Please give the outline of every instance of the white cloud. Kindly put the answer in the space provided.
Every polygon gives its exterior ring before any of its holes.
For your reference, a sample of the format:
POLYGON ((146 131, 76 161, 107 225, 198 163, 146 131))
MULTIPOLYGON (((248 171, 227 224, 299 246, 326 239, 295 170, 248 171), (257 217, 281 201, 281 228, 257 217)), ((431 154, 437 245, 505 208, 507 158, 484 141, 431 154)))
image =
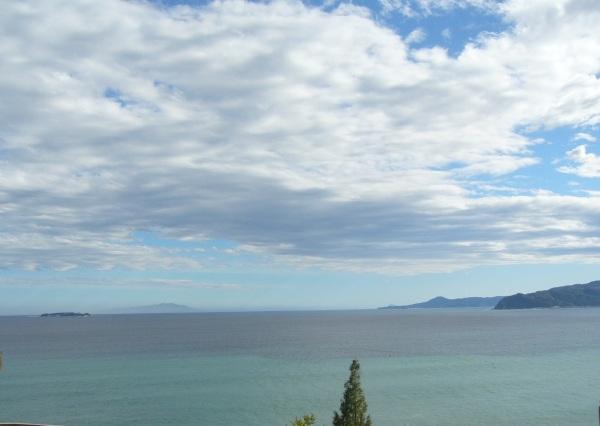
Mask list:
POLYGON ((60 275, 54 274, 50 280, 46 275, 42 277, 31 274, 25 276, 6 276, 0 277, 0 286, 29 286, 33 285, 38 286, 50 285, 69 286, 75 285, 82 286, 116 286, 139 287, 177 287, 198 289, 205 290, 237 290, 243 288, 238 284, 214 282, 207 282, 188 279, 154 278, 128 278, 118 277, 104 278, 75 275, 60 275))
POLYGON ((421 28, 418 28, 409 33, 405 40, 407 44, 417 44, 422 42, 426 39, 427 35, 425 31, 421 28))
MULTIPOLYGON (((176 251, 144 246, 130 237, 135 230, 150 230, 171 238, 226 239, 293 265, 317 265, 337 269, 411 273, 448 270, 480 264, 598 259, 593 241, 600 204, 595 196, 568 197, 544 193, 476 198, 469 191, 468 179, 508 174, 539 161, 532 151, 537 141, 516 132, 516 128, 551 128, 559 126, 592 126, 600 123, 600 60, 598 56, 600 5, 587 1, 509 1, 501 4, 503 17, 515 27, 499 35, 483 35, 454 59, 441 47, 414 49, 391 30, 377 23, 365 8, 343 5, 329 13, 294 2, 255 3, 236 1, 214 2, 202 8, 159 8, 140 2, 82 1, 10 2, 0 17, 1 45, 0 102, 0 267, 69 269, 78 266, 97 268, 198 268, 203 265, 176 251)), ((596 156, 579 147, 568 154, 574 165, 560 171, 583 175, 597 173, 596 156)), ((490 8, 489 2, 447 1, 434 7, 462 7, 468 3, 490 8)), ((422 11, 433 10, 434 2, 417 2, 422 11)))
POLYGON ((575 141, 579 141, 592 142, 590 143, 596 142, 597 138, 592 135, 588 133, 580 132, 574 136, 572 140, 575 141))
POLYGON ((567 152, 567 159, 574 165, 559 167, 558 170, 563 173, 578 175, 578 176, 591 178, 600 177, 600 158, 595 154, 587 152, 587 148, 586 145, 580 145, 575 148, 567 152))
POLYGON ((458 8, 462 9, 469 8, 476 8, 490 12, 497 11, 502 2, 497 0, 379 0, 384 12, 397 12, 409 17, 420 16, 426 16, 458 8))

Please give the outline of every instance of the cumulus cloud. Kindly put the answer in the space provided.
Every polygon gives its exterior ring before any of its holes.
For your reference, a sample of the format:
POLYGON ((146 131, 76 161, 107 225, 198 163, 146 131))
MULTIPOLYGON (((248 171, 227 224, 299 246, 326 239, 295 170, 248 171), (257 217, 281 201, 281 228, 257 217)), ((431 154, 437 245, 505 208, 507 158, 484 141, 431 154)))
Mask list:
MULTIPOLYGON (((176 251, 146 246, 131 237, 136 230, 150 230, 170 239, 230 239, 249 250, 292 265, 405 273, 441 271, 488 263, 547 262, 595 259, 599 198, 592 195, 570 197, 539 192, 529 196, 477 197, 469 191, 468 179, 505 175, 540 161, 534 154, 536 141, 516 129, 594 126, 600 122, 599 5, 594 1, 574 0, 495 3, 512 28, 503 34, 485 34, 453 58, 442 47, 414 48, 393 31, 377 23, 365 9, 344 4, 329 12, 288 1, 261 3, 218 1, 202 7, 159 7, 143 2, 79 1, 10 2, 0 17, 0 93, 4 102, 0 103, 0 267, 70 269, 77 266, 96 268, 198 268, 202 265, 176 251)), ((578 169, 595 157, 579 147, 568 154, 578 169)), ((487 2, 447 1, 447 7, 487 2)), ((433 8, 434 2, 418 1, 424 11, 433 8)))
POLYGON ((575 148, 567 152, 567 158, 573 165, 559 167, 559 171, 563 173, 578 175, 578 176, 591 178, 600 177, 600 157, 593 153, 587 152, 587 148, 586 145, 580 145, 575 148))

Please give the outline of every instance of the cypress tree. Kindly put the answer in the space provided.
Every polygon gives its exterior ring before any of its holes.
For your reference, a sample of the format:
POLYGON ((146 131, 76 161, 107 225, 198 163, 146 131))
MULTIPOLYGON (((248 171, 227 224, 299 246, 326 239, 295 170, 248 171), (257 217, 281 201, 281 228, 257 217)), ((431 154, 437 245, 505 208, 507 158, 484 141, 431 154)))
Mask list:
POLYGON ((315 424, 316 420, 315 416, 311 414, 307 415, 305 415, 301 418, 297 418, 289 425, 292 426, 312 426, 315 424))
POLYGON ((353 360, 350 369, 350 376, 343 387, 345 388, 343 398, 341 401, 339 413, 334 411, 333 426, 372 426, 371 418, 367 413, 367 404, 360 382, 360 365, 357 360, 353 360))

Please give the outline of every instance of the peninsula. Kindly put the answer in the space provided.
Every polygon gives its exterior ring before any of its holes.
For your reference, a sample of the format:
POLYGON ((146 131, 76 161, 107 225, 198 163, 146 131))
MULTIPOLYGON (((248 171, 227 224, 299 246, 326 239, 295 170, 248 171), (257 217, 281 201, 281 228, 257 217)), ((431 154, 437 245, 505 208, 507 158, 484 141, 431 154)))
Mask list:
POLYGON ((439 296, 424 302, 408 305, 391 305, 377 309, 420 309, 443 308, 493 308, 504 296, 484 297, 473 297, 450 299, 439 296))
POLYGON ((586 284, 577 284, 551 288, 552 289, 525 294, 520 293, 502 298, 495 307, 496 310, 515 309, 547 308, 558 307, 589 307, 600 306, 600 281, 594 281, 586 284))

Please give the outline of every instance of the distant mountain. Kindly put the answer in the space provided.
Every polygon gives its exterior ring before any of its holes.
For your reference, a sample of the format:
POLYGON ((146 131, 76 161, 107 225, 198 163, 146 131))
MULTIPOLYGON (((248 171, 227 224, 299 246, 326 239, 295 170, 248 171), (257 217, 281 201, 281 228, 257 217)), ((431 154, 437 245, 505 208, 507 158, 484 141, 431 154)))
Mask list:
POLYGON ((390 305, 386 307, 378 308, 381 309, 410 309, 419 308, 423 309, 436 308, 455 308, 478 307, 494 307, 504 296, 486 297, 473 297, 450 299, 440 296, 424 302, 408 305, 399 306, 397 305, 390 305))
POLYGON ((161 304, 143 306, 131 307, 114 309, 109 312, 115 314, 139 314, 152 313, 156 314, 171 313, 189 313, 198 312, 198 310, 194 308, 188 306, 171 303, 159 303, 161 304))
POLYGON ((594 281, 586 284, 580 284, 570 285, 552 288, 548 290, 525 294, 521 293, 505 297, 499 301, 495 308, 499 310, 508 309, 550 308, 551 307, 583 307, 600 306, 600 281, 594 281))

